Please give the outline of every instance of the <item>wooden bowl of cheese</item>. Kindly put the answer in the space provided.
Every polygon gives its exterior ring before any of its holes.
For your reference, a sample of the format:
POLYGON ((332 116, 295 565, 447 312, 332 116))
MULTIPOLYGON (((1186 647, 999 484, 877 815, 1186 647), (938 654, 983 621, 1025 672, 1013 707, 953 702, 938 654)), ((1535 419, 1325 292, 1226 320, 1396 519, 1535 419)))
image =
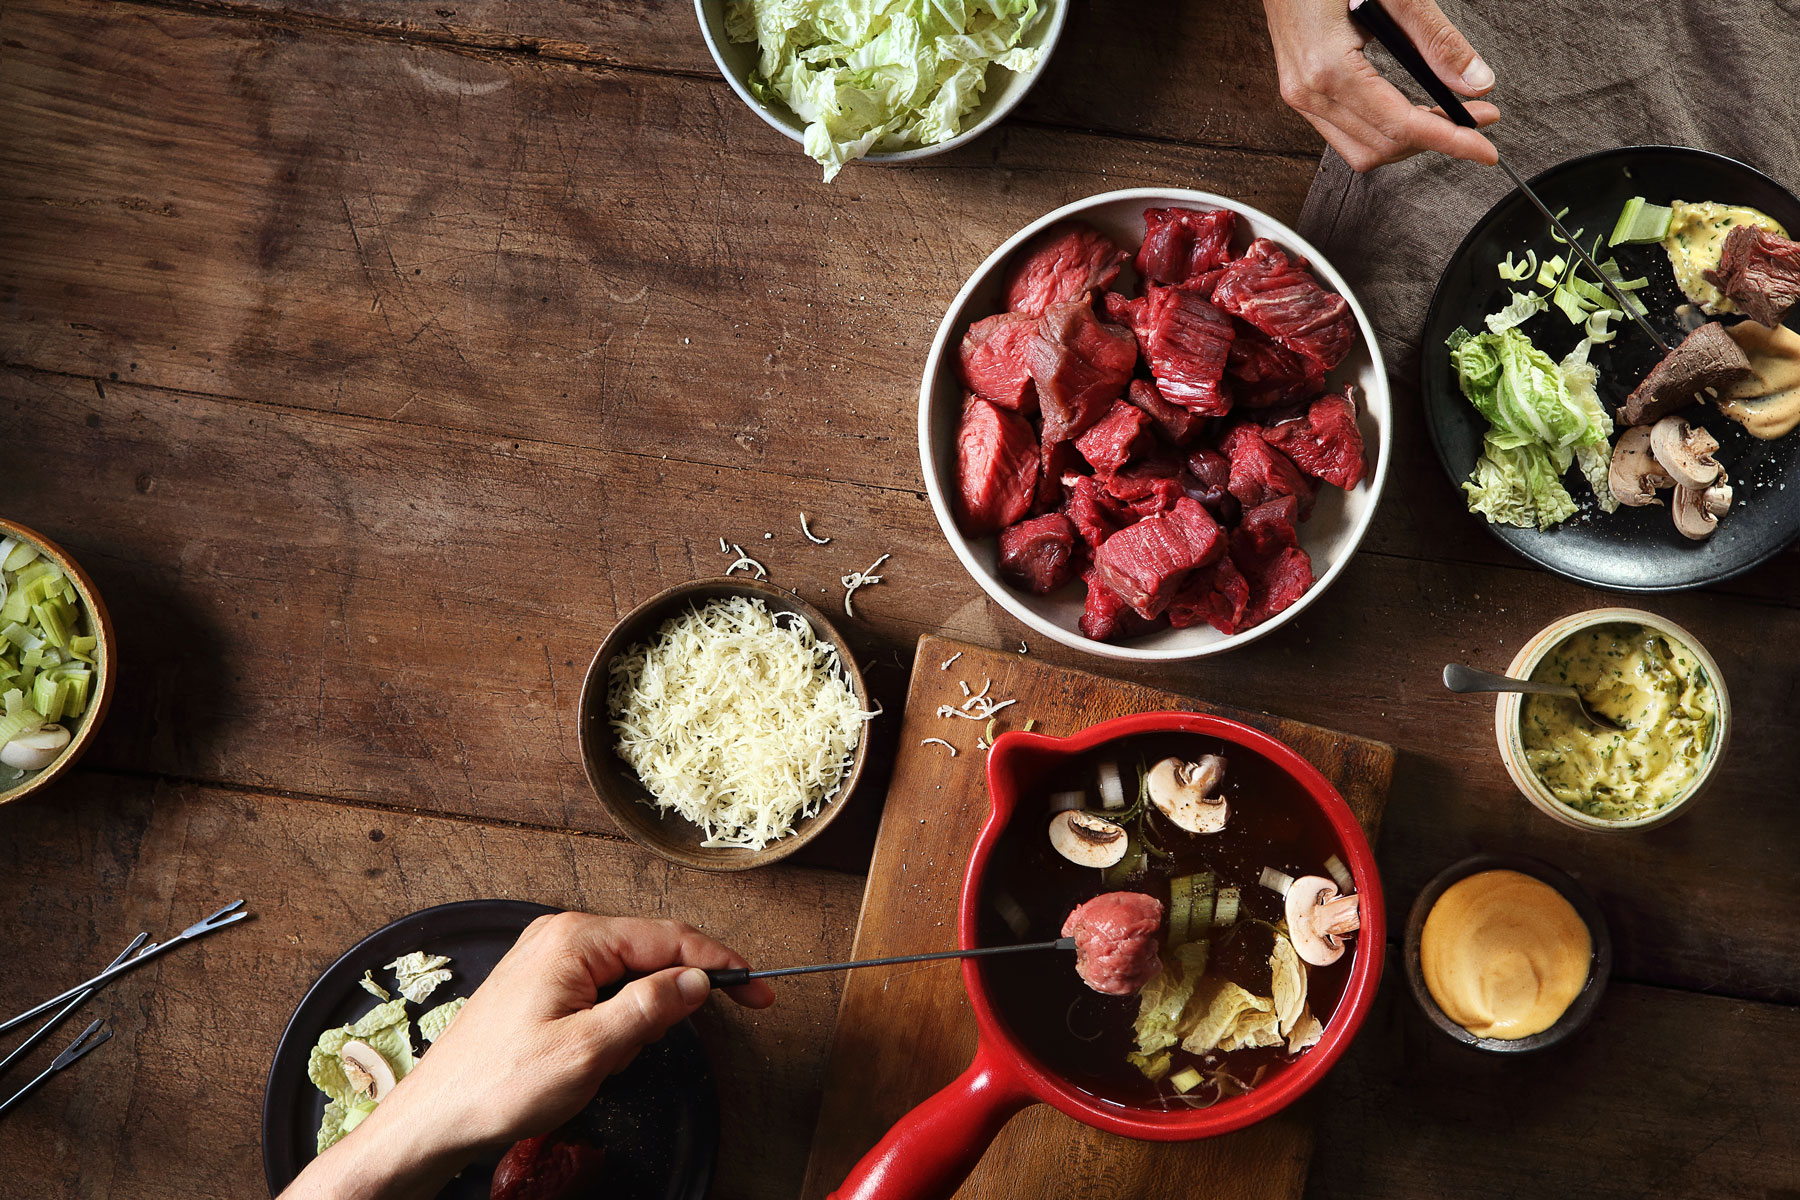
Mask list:
POLYGON ((861 776, 868 755, 869 694, 848 642, 824 615, 803 599, 763 581, 730 578, 689 582, 667 589, 630 611, 603 640, 586 675, 579 708, 579 739, 586 775, 609 814, 631 839, 673 863, 708 871, 741 871, 784 859, 825 830, 847 803, 861 776))

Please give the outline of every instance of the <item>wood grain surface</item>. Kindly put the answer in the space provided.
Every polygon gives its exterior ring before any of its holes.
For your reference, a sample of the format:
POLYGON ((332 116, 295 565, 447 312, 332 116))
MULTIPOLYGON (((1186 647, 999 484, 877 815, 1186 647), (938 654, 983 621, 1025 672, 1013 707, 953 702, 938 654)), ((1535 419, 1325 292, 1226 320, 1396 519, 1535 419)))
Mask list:
MULTIPOLYGON (((844 624, 880 703, 899 713, 919 636, 946 635, 1136 682, 1381 739, 1401 751, 1377 853, 1397 911, 1438 868, 1476 849, 1522 850, 1564 865, 1600 898, 1619 951, 1615 985, 1586 1040, 1526 1065, 1457 1058, 1393 995, 1308 1107, 1321 1147, 1306 1182, 1310 1196, 1713 1195, 1795 1200, 1794 1090, 1766 1066, 1800 1034, 1798 741, 1780 734, 1800 695, 1800 555, 1789 552, 1738 581, 1648 605, 1694 630, 1720 661, 1740 723, 1717 787, 1690 818, 1636 838, 1596 838, 1555 826, 1518 798, 1494 755, 1490 706, 1440 689, 1444 661, 1499 667, 1550 618, 1613 599, 1528 569, 1465 515, 1413 408, 1397 410, 1390 488, 1361 553, 1326 597, 1281 631, 1223 659, 1155 669, 1096 663, 1032 637, 981 595, 944 544, 923 494, 914 439, 918 372, 947 300, 998 242, 1052 206, 1116 186, 1205 187, 1294 220, 1320 143, 1280 102, 1256 0, 1077 5, 1063 49, 1016 118, 966 148, 912 169, 849 168, 835 184, 739 103, 710 66, 688 3, 591 0, 532 6, 500 0, 18 0, 0 7, 0 509, 64 543, 94 575, 121 628, 120 695, 93 752, 70 780, 0 812, 0 996, 22 1005, 106 960, 140 927, 161 933, 241 881, 262 918, 192 962, 177 956, 102 1000, 131 1029, 0 1126, 0 1158, 34 1197, 254 1196, 256 1115, 267 1050, 304 984, 346 944, 402 912, 445 899, 492 894, 697 916, 758 952, 846 952, 900 721, 881 722, 863 797, 792 866, 731 883, 661 867, 623 840, 586 789, 575 749, 575 697, 588 656, 620 613, 666 585, 719 572, 721 533, 764 560, 775 582, 831 610, 842 575, 893 554, 844 624), (802 510, 831 545, 799 537, 802 510)), ((717 1196, 793 1195, 810 1147, 833 984, 739 1027, 722 1013, 722 1079, 768 1111, 752 1128, 730 1114, 717 1196)))
MULTIPOLYGON (((1216 713, 1264 729, 1309 760, 1336 786, 1372 838, 1377 832, 1396 758, 1393 749, 1379 742, 1045 664, 1025 656, 929 636, 919 640, 888 802, 876 843, 854 946, 858 959, 956 947, 956 916, 967 857, 989 810, 984 773, 986 756, 975 744, 984 723, 937 716, 938 705, 962 703, 960 683, 1015 702, 996 722, 997 731, 1033 724, 1034 731, 1062 737, 1112 717, 1145 711, 1188 710, 1216 713), (944 738, 960 748, 955 756, 926 738, 944 738)), ((929 967, 871 968, 846 979, 826 1072, 820 1122, 802 1196, 822 1200, 897 1119, 958 1076, 973 1058, 977 1037, 961 973, 952 963, 929 967)), ((1133 1141, 1090 1129, 1044 1104, 1028 1107, 1008 1122, 958 1195, 966 1200, 1011 1200, 1024 1180, 1055 1180, 1057 1196, 1095 1200, 1122 1194, 1159 1200, 1190 1196, 1196 1179, 1207 1179, 1209 1194, 1253 1200, 1283 1200, 1301 1195, 1312 1135, 1304 1111, 1291 1109, 1235 1135, 1170 1145, 1133 1141)))

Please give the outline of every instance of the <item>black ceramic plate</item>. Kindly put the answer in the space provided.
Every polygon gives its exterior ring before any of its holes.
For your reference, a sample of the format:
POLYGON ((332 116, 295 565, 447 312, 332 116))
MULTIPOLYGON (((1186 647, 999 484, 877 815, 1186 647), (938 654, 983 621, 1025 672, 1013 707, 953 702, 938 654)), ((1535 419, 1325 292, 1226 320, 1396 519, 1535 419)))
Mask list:
MULTIPOLYGON (((1770 442, 1759 441, 1723 415, 1710 411, 1703 422, 1723 445, 1719 454, 1736 490, 1733 507, 1710 540, 1691 543, 1674 529, 1667 505, 1602 513, 1576 470, 1564 479, 1582 511, 1548 532, 1481 522, 1510 547, 1552 571, 1582 583, 1620 591, 1655 592, 1694 588, 1744 572, 1774 555, 1800 533, 1800 434, 1770 442)), ((1426 418, 1440 459, 1455 485, 1468 478, 1479 455, 1487 424, 1461 394, 1444 342, 1459 325, 1480 332, 1484 316, 1505 305, 1510 287, 1494 269, 1511 252, 1517 262, 1529 247, 1541 258, 1567 250, 1552 243, 1543 216, 1515 188, 1477 223, 1451 258, 1428 311, 1421 349, 1421 381, 1426 418)), ((1566 227, 1586 229, 1585 245, 1609 234, 1624 202, 1634 194, 1665 205, 1673 200, 1712 201, 1758 208, 1793 232, 1800 229, 1800 198, 1762 173, 1730 158, 1680 147, 1632 147, 1600 152, 1560 164, 1532 179, 1532 187, 1554 212, 1567 206, 1566 227)), ((1603 247, 1602 257, 1615 254, 1628 277, 1648 277, 1651 286, 1639 294, 1650 310, 1649 322, 1673 346, 1685 334, 1674 309, 1685 301, 1660 245, 1603 247)), ((1600 370, 1599 393, 1609 408, 1615 408, 1660 357, 1655 347, 1633 323, 1626 322, 1613 342, 1596 348, 1590 359, 1600 370)), ((1573 349, 1582 333, 1554 308, 1520 327, 1534 343, 1558 360, 1573 349)))
MULTIPOLYGON (((534 918, 556 910, 532 903, 493 899, 446 904, 407 916, 366 937, 328 968, 299 1004, 276 1049, 265 1096, 262 1134, 265 1171, 271 1194, 279 1194, 312 1158, 326 1099, 309 1080, 306 1069, 311 1049, 322 1031, 354 1021, 377 1002, 358 985, 364 971, 373 969, 380 980, 382 965, 414 949, 450 956, 455 976, 431 997, 431 1003, 471 994, 534 918)), ((691 1023, 684 1022, 658 1043, 643 1050, 626 1070, 610 1078, 576 1123, 607 1149, 604 1195, 609 1200, 702 1200, 710 1181, 718 1140, 717 1102, 707 1058, 691 1023)), ((490 1192, 493 1162, 472 1164, 443 1190, 439 1200, 486 1200, 490 1192)), ((431 1004, 409 1010, 415 1018, 431 1004)))

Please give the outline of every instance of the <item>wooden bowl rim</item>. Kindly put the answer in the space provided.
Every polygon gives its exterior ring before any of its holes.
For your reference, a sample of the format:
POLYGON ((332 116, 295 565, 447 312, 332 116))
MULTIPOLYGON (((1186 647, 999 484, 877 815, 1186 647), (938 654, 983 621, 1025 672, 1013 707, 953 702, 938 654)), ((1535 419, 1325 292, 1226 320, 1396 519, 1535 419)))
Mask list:
POLYGON ((63 776, 87 750, 109 710, 115 684, 116 634, 111 617, 93 580, 67 550, 35 529, 0 516, 0 537, 15 537, 33 544, 59 566, 74 582, 77 592, 93 617, 94 636, 98 638, 96 661, 98 680, 88 711, 70 745, 55 763, 9 790, 0 790, 0 804, 11 803, 32 794, 63 776))
POLYGON ((866 722, 847 772, 835 795, 827 800, 816 815, 798 820, 793 832, 758 851, 680 845, 663 832, 664 828, 692 829, 682 816, 657 810, 629 792, 647 793, 634 773, 612 753, 609 737, 600 736, 607 727, 605 694, 608 665, 631 641, 641 640, 683 603, 743 594, 805 617, 817 637, 834 646, 859 705, 866 711, 871 707, 867 686, 848 640, 817 607, 789 590, 757 579, 717 577, 689 581, 666 588, 631 609, 614 624, 597 648, 585 675, 578 708, 578 739, 584 772, 598 799, 626 835, 642 847, 679 866, 714 872, 737 872, 764 866, 787 858, 825 830, 845 808, 860 783, 867 761, 872 721, 866 722))

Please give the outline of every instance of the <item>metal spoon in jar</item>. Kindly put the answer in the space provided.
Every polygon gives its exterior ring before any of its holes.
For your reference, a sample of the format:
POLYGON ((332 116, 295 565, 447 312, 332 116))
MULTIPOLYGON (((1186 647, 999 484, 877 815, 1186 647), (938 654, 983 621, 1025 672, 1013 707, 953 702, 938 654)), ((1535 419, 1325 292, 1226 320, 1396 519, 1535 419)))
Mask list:
POLYGON ((1590 709, 1579 691, 1573 685, 1560 685, 1520 679, 1459 664, 1448 664, 1443 671, 1443 682, 1448 689, 1458 694, 1501 692, 1513 692, 1552 695, 1572 699, 1585 719, 1597 728, 1609 732, 1622 732, 1624 728, 1614 721, 1590 709))

